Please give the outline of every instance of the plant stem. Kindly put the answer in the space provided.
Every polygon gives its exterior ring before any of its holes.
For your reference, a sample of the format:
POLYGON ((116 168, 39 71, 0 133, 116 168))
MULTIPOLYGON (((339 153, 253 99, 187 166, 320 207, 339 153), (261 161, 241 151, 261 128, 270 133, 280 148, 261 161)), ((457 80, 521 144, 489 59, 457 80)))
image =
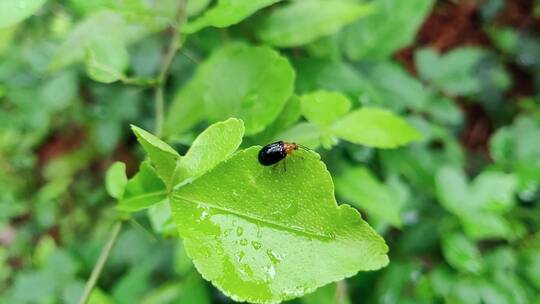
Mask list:
POLYGON ((88 301, 92 291, 102 271, 107 260, 116 241, 122 226, 122 221, 117 221, 114 225, 111 231, 111 234, 108 241, 105 246, 102 250, 100 255, 93 269, 90 277, 87 282, 83 293, 79 301, 79 304, 84 304, 88 301))
POLYGON ((175 56, 181 47, 181 42, 179 30, 179 27, 181 23, 181 19, 183 18, 183 5, 181 5, 181 9, 179 9, 177 25, 173 29, 173 36, 161 65, 157 80, 157 83, 155 91, 155 110, 156 120, 155 133, 158 137, 162 134, 164 115, 164 88, 167 76, 171 65, 175 56))
POLYGON ((334 302, 335 304, 339 304, 343 303, 347 296, 347 285, 345 280, 341 280, 341 281, 336 282, 336 290, 334 302))

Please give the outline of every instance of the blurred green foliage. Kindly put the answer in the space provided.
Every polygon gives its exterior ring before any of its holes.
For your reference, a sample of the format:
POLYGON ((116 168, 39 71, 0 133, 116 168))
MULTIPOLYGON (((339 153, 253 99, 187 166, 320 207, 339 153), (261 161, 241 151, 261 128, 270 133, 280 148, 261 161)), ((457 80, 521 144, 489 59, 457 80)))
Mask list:
MULTIPOLYGON (((540 303, 540 2, 490 0, 475 4, 473 17, 461 10, 469 1, 401 0, 278 1, 194 0, 187 1, 107 0, 5 0, 0 3, 0 215, 0 303, 77 303, 114 222, 126 222, 88 303, 231 303, 231 299, 200 276, 217 275, 207 263, 197 271, 191 260, 194 244, 206 244, 195 228, 210 229, 170 202, 167 194, 181 181, 203 177, 179 192, 176 201, 196 195, 209 200, 220 192, 201 191, 198 187, 218 189, 221 184, 214 168, 233 172, 259 169, 249 164, 230 167, 227 159, 236 150, 280 140, 294 141, 318 151, 334 181, 337 202, 351 204, 388 244, 390 264, 381 270, 360 273, 337 283, 331 283, 291 303, 540 303), (160 86, 165 100, 162 131, 156 125, 160 111, 155 106, 160 86), (455 28, 459 16, 473 20, 472 28, 455 28), (471 42, 467 31, 479 32, 482 38, 471 42), (520 24, 505 16, 515 13, 522 17, 520 24), (230 117, 243 119, 243 126, 230 121, 230 117), (152 130, 171 147, 144 130, 152 130), (453 18, 433 21, 446 13, 453 18), (177 225, 188 244, 179 239, 177 225), (441 37, 456 40, 445 45, 441 37)), ((331 262, 324 254, 347 251, 338 243, 328 248, 319 247, 288 270, 313 276, 317 282, 336 273, 313 275, 318 264, 331 262)), ((287 172, 301 171, 306 184, 291 182, 276 192, 306 190, 325 172, 312 169, 319 163, 306 157, 292 160, 287 172)), ((229 287, 213 282, 233 298, 243 287, 239 281, 229 287)), ((306 245, 301 240, 284 242, 283 246, 289 250, 306 245)), ((249 149, 229 159, 237 162, 249 149)), ((271 190, 272 179, 260 185, 271 190)))

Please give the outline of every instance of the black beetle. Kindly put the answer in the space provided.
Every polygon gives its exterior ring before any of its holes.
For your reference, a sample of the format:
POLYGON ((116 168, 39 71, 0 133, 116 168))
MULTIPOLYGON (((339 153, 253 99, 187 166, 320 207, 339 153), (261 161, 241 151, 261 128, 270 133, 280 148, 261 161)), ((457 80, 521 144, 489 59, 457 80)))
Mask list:
POLYGON ((273 165, 277 163, 282 160, 294 151, 298 149, 301 146, 295 143, 290 143, 282 141, 278 141, 267 145, 262 148, 259 152, 258 157, 259 163, 265 166, 273 165))

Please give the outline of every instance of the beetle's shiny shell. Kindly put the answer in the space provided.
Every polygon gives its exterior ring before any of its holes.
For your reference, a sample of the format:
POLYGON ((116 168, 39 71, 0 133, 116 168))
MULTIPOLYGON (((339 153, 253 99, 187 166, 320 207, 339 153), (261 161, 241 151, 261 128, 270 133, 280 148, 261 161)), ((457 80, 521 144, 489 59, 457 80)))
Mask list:
POLYGON ((279 141, 267 145, 262 148, 259 153, 258 156, 259 163, 265 166, 269 166, 277 163, 286 157, 287 155, 284 142, 283 141, 279 141))

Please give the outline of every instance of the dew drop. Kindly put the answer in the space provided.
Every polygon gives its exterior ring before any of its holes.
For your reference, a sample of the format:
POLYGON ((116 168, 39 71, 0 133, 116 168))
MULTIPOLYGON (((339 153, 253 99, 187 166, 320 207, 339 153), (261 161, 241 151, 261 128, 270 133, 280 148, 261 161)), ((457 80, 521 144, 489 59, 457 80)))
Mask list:
POLYGON ((273 251, 269 249, 266 252, 272 264, 276 265, 280 263, 282 259, 282 257, 280 255, 273 251))
POLYGON ((243 251, 240 251, 240 252, 236 254, 237 262, 240 262, 238 263, 242 262, 243 258, 244 260, 245 254, 243 251))
POLYGON ((272 279, 275 277, 276 273, 275 267, 274 265, 270 265, 266 268, 266 272, 268 276, 269 276, 271 280, 272 279))

